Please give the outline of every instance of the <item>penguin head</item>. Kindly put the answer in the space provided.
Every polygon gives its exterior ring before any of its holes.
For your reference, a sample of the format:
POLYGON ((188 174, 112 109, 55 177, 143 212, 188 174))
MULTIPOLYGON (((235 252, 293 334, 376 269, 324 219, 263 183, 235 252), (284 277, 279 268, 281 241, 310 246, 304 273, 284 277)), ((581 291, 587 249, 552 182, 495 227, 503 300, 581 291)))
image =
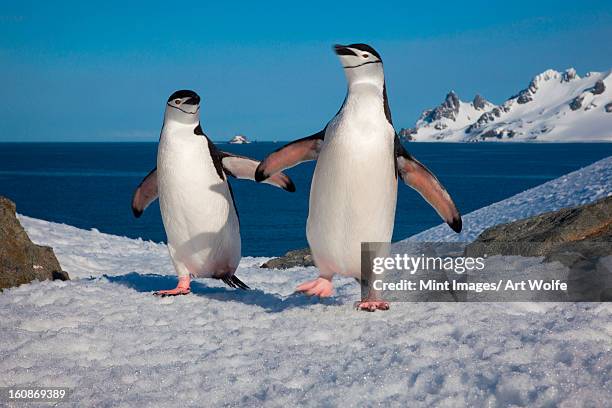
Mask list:
POLYGON ((360 43, 348 45, 335 45, 334 50, 342 63, 349 85, 362 82, 369 82, 377 84, 381 86, 384 84, 384 73, 381 55, 369 45, 360 43))
POLYGON ((196 92, 189 90, 180 90, 173 93, 169 98, 167 102, 165 114, 165 119, 186 124, 199 123, 200 98, 196 92))

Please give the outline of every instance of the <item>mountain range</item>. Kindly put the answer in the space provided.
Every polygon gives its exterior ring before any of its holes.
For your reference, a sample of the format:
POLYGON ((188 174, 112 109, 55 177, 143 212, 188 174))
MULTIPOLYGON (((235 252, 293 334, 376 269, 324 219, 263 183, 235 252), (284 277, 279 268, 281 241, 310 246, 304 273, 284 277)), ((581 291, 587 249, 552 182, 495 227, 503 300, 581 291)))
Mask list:
POLYGON ((499 105, 494 104, 477 94, 471 102, 463 102, 454 91, 448 93, 444 101, 437 107, 423 111, 413 128, 401 129, 400 136, 409 141, 437 141, 458 142, 493 141, 560 141, 567 142, 590 141, 612 141, 612 70, 605 72, 590 72, 581 78, 572 67, 562 72, 549 69, 534 77, 526 88, 499 105))

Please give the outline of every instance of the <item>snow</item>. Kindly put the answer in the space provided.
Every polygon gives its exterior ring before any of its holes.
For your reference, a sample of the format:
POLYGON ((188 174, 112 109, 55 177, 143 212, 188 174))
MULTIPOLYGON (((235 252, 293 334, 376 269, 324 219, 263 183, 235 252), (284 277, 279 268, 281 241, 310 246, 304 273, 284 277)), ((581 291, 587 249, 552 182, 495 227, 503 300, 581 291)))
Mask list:
POLYGON ((476 111, 471 103, 461 102, 459 111, 454 120, 445 118, 429 123, 419 120, 416 124, 416 133, 411 136, 415 141, 447 141, 451 142, 480 141, 484 138, 488 141, 513 141, 576 142, 612 141, 612 112, 607 112, 606 107, 612 100, 612 70, 605 72, 591 72, 582 78, 576 74, 575 69, 571 68, 562 73, 549 69, 534 77, 528 87, 499 106, 489 104, 484 111, 476 111), (605 88, 602 93, 594 92, 594 87, 598 81, 602 82, 605 88), (572 109, 571 105, 576 99, 580 100, 579 106, 572 109), (521 93, 524 99, 521 104, 521 93))
MULTIPOLYGON (((69 272, 73 280, 36 282, 4 291, 0 297, 0 387, 31 385, 72 387, 71 405, 78 406, 349 406, 606 406, 612 398, 612 308, 609 304, 499 303, 394 303, 388 312, 367 313, 354 311, 351 304, 359 297, 359 286, 351 279, 335 279, 336 296, 320 301, 292 293, 297 283, 316 275, 316 268, 295 268, 283 271, 257 268, 264 258, 244 258, 236 274, 254 289, 238 292, 212 280, 196 280, 190 296, 159 299, 149 292, 176 284, 176 277, 163 244, 134 240, 19 216, 34 242, 53 246, 63 268, 69 272)), ((589 201, 611 193, 612 158, 607 158, 586 168, 465 216, 468 239, 494 221, 515 218, 565 205, 589 201)), ((435 228, 420 238, 443 238, 435 228)))
POLYGON ((473 102, 467 102, 459 100, 459 107, 457 112, 452 118, 448 117, 443 117, 436 121, 428 122, 423 115, 416 123, 417 134, 412 136, 418 141, 426 141, 443 140, 448 141, 454 139, 460 139, 463 132, 468 126, 474 122, 485 112, 490 110, 496 106, 488 101, 484 101, 484 106, 479 108, 475 107, 473 102))

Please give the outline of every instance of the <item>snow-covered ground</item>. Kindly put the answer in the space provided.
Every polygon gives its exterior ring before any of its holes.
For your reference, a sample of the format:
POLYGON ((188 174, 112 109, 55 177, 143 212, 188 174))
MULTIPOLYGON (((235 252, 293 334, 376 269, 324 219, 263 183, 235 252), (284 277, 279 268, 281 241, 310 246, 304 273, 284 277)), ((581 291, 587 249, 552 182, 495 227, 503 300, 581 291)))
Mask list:
POLYGON ((411 132, 411 138, 417 141, 450 141, 454 142, 473 141, 563 141, 612 141, 612 71, 588 73, 582 78, 571 68, 562 73, 549 69, 535 76, 526 88, 497 107, 479 96, 471 103, 461 101, 453 92, 449 93, 443 103, 434 109, 424 111, 411 132))
MULTIPOLYGON (((257 268, 263 258, 244 258, 236 274, 254 289, 238 292, 212 280, 197 280, 190 296, 160 299, 151 295, 151 291, 176 285, 176 279, 164 245, 109 235, 20 216, 33 241, 53 246, 63 267, 74 280, 37 282, 0 293, 0 386, 67 386, 74 390, 68 405, 79 406, 306 406, 607 406, 612 399, 612 307, 608 304, 454 303, 395 303, 389 312, 363 313, 351 308, 360 291, 353 279, 335 279, 336 297, 321 301, 292 293, 296 284, 316 275, 316 268, 295 268, 283 271, 257 268)), ((612 191, 612 157, 584 169, 465 216, 466 238, 472 238, 487 225, 606 196, 612 191)), ((434 228, 419 238, 429 240, 445 238, 443 231, 434 228)))

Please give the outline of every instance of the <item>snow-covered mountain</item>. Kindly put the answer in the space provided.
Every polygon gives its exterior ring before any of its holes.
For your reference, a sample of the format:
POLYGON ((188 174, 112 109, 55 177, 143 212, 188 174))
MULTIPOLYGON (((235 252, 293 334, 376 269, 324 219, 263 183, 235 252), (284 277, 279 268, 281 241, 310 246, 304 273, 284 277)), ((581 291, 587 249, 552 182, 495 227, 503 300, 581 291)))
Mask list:
POLYGON ((402 136, 409 140, 422 141, 481 141, 485 140, 506 141, 612 141, 612 71, 587 73, 583 79, 571 68, 562 73, 552 70, 548 70, 534 77, 528 87, 498 106, 477 95, 472 102, 463 102, 452 90, 446 97, 445 101, 438 107, 426 110, 422 113, 414 128, 402 130, 402 136))

